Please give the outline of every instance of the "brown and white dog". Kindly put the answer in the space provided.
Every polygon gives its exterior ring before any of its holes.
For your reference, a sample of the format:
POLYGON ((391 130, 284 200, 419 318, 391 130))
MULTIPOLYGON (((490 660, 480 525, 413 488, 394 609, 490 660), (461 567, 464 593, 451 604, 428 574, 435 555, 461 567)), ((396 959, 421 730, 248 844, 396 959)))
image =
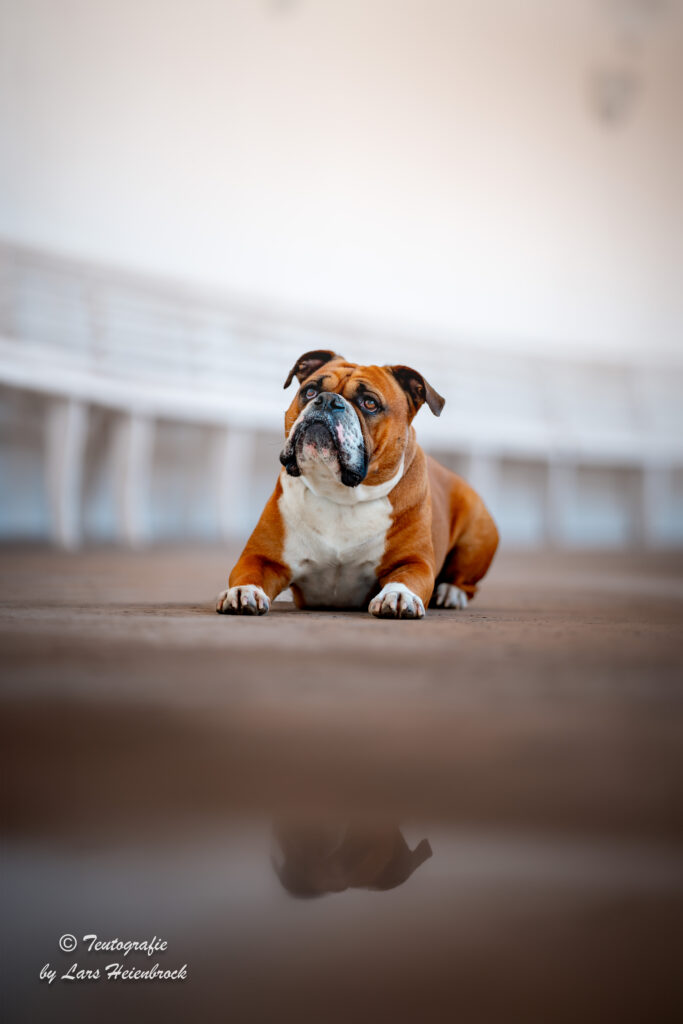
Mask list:
POLYGON ((360 888, 385 891, 403 884, 433 854, 429 841, 423 838, 412 851, 398 826, 391 824, 336 824, 332 821, 318 824, 277 823, 273 829, 273 867, 283 887, 293 896, 307 898, 342 892, 350 888, 360 888))
POLYGON ((279 458, 283 466, 274 491, 229 578, 229 589, 219 595, 216 611, 229 614, 265 614, 279 593, 290 586, 297 607, 363 609, 378 617, 422 618, 430 601, 443 608, 464 608, 491 564, 498 542, 497 528, 481 499, 466 482, 421 451, 411 421, 424 402, 437 417, 445 402, 418 372, 406 366, 358 366, 327 349, 305 353, 290 371, 284 388, 296 377, 301 385, 285 416, 286 443, 279 458))

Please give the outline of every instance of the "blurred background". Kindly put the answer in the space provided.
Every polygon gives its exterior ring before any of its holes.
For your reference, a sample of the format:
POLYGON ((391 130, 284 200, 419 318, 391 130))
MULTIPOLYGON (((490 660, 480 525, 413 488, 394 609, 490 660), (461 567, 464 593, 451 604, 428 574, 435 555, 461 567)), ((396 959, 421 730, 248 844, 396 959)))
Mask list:
POLYGON ((0 408, 1 538, 51 540, 69 548, 90 541, 144 542, 244 537, 274 483, 286 403, 281 387, 292 362, 307 348, 330 347, 358 362, 406 362, 421 370, 448 401, 441 420, 422 412, 416 425, 423 444, 482 491, 510 546, 680 546, 683 542, 683 115, 683 5, 677 0, 371 0, 116 0, 5 0, 0 6, 0 408))

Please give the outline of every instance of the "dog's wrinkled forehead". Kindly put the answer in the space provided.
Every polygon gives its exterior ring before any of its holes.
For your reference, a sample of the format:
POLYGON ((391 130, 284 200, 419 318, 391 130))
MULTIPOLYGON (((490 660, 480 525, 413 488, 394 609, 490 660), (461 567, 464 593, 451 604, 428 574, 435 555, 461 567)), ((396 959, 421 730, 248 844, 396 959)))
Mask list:
POLYGON ((372 392, 385 409, 389 409, 395 404, 401 409, 404 405, 400 388, 392 384, 389 375, 385 375, 379 367, 367 367, 351 364, 341 363, 337 366, 326 366, 315 373, 302 384, 304 391, 312 383, 318 384, 322 391, 337 393, 350 402, 364 393, 372 392))
POLYGON ((322 378, 322 387, 326 390, 342 393, 346 397, 351 397, 358 391, 364 391, 373 390, 385 403, 390 404, 396 402, 402 407, 403 392, 389 371, 379 366, 366 366, 344 362, 336 364, 331 364, 320 369, 319 373, 312 375, 316 378, 322 378))

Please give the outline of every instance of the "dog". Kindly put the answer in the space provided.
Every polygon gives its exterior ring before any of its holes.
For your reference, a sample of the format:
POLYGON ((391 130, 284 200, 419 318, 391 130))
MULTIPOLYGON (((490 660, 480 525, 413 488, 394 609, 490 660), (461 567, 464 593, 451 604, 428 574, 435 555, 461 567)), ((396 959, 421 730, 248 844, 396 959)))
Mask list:
POLYGON ((418 371, 406 366, 360 366, 329 350, 315 350, 301 355, 286 378, 285 390, 296 376, 300 386, 285 415, 285 444, 279 458, 282 465, 277 484, 216 605, 220 614, 265 615, 278 594, 290 586, 297 608, 367 609, 373 616, 422 620, 430 601, 439 608, 464 609, 490 565, 498 544, 498 531, 481 498, 465 481, 425 454, 418 444, 412 422, 423 403, 438 417, 446 402, 418 371))
POLYGON ((278 823, 273 828, 273 867, 284 889, 298 898, 312 898, 353 888, 387 891, 405 883, 418 868, 433 855, 429 840, 423 839, 411 850, 398 825, 386 824, 369 827, 364 824, 337 824, 328 822, 319 824, 278 823))

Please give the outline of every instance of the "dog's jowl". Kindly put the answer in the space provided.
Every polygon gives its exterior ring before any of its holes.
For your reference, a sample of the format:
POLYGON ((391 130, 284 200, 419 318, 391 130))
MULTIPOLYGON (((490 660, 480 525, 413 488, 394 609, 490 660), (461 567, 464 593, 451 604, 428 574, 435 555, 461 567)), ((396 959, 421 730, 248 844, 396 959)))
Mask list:
POLYGON ((417 371, 405 366, 358 366, 331 351, 321 350, 303 354, 289 373, 285 387, 296 377, 300 386, 285 416, 285 443, 280 456, 282 467, 274 491, 229 578, 229 588, 218 596, 217 611, 229 614, 265 614, 278 593, 290 586, 298 608, 366 609, 375 616, 422 619, 429 602, 443 608, 464 609, 491 564, 498 542, 497 528, 481 499, 466 482, 423 452, 416 440, 412 419, 424 403, 438 417, 445 401, 417 371))

